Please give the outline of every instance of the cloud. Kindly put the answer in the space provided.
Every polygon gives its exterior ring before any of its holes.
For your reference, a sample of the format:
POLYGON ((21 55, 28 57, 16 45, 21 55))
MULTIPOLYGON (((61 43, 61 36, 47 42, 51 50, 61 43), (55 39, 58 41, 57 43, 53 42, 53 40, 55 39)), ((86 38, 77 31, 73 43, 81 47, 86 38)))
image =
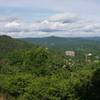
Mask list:
POLYGON ((65 13, 61 14, 57 14, 48 18, 49 21, 57 22, 70 23, 78 20, 79 18, 77 15, 69 13, 65 13))
POLYGON ((20 25, 20 23, 18 23, 15 21, 11 22, 10 22, 5 25, 5 27, 11 28, 9 27, 19 27, 20 25))
POLYGON ((43 37, 50 36, 54 35, 52 36, 70 37, 87 37, 87 36, 91 37, 96 36, 100 36, 100 23, 98 22, 93 21, 84 19, 77 15, 69 13, 62 13, 64 14, 60 13, 62 14, 57 14, 53 16, 47 18, 47 19, 35 22, 26 22, 23 20, 16 18, 0 18, 0 32, 1 36, 3 34, 8 35, 14 37, 22 38, 23 37, 43 37))

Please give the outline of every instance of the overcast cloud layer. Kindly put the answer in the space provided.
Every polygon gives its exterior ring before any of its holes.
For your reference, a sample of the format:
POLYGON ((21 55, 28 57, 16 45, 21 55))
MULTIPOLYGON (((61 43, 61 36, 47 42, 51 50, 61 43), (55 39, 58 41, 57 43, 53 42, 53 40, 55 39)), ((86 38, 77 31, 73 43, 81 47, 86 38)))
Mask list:
POLYGON ((0 35, 5 35, 3 34, 18 38, 27 37, 40 37, 53 36, 70 37, 87 37, 100 36, 100 23, 95 21, 89 20, 84 19, 79 16, 75 14, 69 13, 59 13, 61 14, 57 14, 49 17, 44 20, 32 22, 25 22, 24 20, 16 18, 0 18, 0 35))
POLYGON ((28 37, 37 37, 54 36, 73 37, 83 37, 92 36, 90 37, 96 36, 100 36, 100 0, 0 0, 0 35, 9 35, 13 37, 19 37, 17 38, 28 37))

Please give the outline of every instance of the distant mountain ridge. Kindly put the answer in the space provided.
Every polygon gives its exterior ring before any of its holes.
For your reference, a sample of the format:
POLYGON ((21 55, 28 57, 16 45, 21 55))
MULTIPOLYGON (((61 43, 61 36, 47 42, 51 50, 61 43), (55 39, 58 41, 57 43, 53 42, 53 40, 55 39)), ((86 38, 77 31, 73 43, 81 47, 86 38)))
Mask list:
POLYGON ((81 38, 83 37, 79 38, 69 38, 61 37, 57 37, 51 36, 53 37, 36 38, 25 38, 15 39, 5 35, 1 35, 3 36, 0 36, 0 53, 1 51, 3 55, 4 54, 8 52, 11 52, 15 50, 25 49, 28 48, 28 49, 33 47, 34 45, 34 44, 46 47, 52 49, 56 51, 63 51, 63 52, 67 50, 77 50, 77 51, 79 50, 84 51, 84 50, 89 52, 90 50, 90 52, 93 51, 100 51, 100 37, 93 37, 81 38))
POLYGON ((42 40, 40 41, 53 40, 57 40, 55 39, 60 40, 70 40, 68 39, 73 40, 80 40, 78 39, 83 40, 87 40, 100 41, 100 37, 60 37, 52 36, 48 37, 42 37, 36 38, 38 37, 34 38, 29 37, 25 38, 20 38, 23 40, 29 41, 28 40, 32 42, 36 42, 32 40, 38 40, 36 41, 42 40))
POLYGON ((59 37, 52 36, 52 37, 37 38, 24 38, 20 39, 22 40, 36 44, 37 44, 48 47, 49 48, 50 48, 61 51, 69 50, 73 50, 84 49, 85 48, 90 50, 93 49, 95 50, 95 48, 100 49, 100 37, 87 37, 83 38, 85 37, 81 37, 75 38, 77 37, 73 38, 59 37))

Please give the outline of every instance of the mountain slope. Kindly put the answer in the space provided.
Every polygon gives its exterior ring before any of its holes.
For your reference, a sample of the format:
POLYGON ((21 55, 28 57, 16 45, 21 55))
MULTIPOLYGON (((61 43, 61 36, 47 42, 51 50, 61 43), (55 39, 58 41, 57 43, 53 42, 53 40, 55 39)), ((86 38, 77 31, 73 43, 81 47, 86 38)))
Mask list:
POLYGON ((12 38, 8 36, 3 35, 1 36, 0 37, 0 55, 6 55, 6 54, 15 50, 28 49, 33 47, 34 45, 30 43, 28 43, 24 41, 12 38))

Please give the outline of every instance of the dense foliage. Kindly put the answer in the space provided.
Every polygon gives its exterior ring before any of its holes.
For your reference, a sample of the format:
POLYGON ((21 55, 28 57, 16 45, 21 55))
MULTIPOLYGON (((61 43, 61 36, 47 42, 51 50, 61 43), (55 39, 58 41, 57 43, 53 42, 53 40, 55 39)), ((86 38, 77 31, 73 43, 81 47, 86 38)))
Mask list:
POLYGON ((82 55, 84 55, 84 53, 80 51, 78 55, 73 58, 74 57, 67 57, 63 55, 65 54, 54 52, 44 47, 36 46, 33 45, 28 43, 13 39, 12 38, 3 36, 0 40, 4 42, 0 42, 0 55, 2 55, 0 59, 0 99, 2 98, 8 100, 100 100, 100 85, 99 87, 100 79, 100 63, 99 59, 95 61, 95 57, 91 57, 90 61, 89 62, 85 62, 84 56, 80 57, 79 54, 82 53, 82 55), (14 47, 12 46, 10 41, 13 41, 14 47), (6 49, 6 52, 1 51, 6 49), (7 49, 7 44, 9 47, 9 49, 7 49), (5 54, 3 56, 2 52, 3 53, 5 54), (8 42, 5 41, 9 40, 8 41, 8 42))

